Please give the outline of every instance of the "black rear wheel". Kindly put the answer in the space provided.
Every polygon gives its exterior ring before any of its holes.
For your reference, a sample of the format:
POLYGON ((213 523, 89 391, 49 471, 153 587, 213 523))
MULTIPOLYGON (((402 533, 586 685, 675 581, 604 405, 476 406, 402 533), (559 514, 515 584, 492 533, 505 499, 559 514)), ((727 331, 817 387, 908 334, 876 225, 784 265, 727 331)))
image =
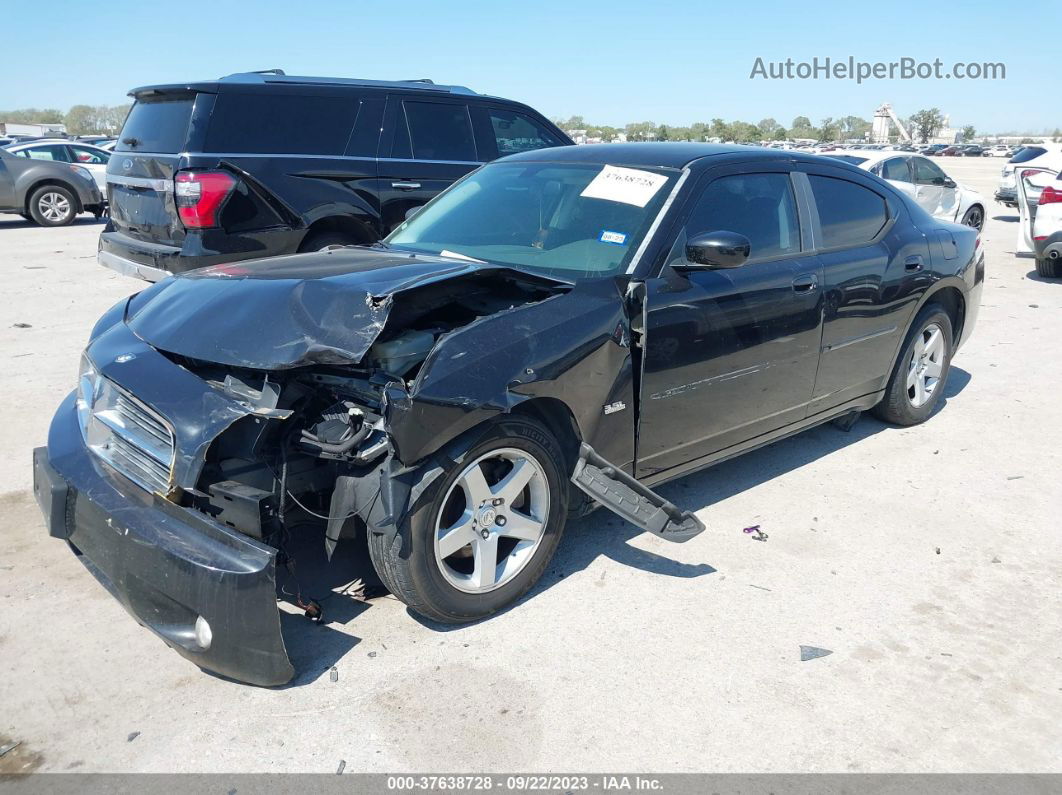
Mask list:
POLYGON ((1036 270, 1038 275, 1048 278, 1057 278, 1062 277, 1062 258, 1051 259, 1045 258, 1036 258, 1036 270))

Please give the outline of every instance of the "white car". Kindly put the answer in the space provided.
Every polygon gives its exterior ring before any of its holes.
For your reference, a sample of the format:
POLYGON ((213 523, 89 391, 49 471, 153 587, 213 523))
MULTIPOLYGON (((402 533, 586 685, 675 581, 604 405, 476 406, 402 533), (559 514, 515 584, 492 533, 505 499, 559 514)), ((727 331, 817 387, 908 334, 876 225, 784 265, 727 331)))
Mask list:
POLYGON ((1040 168, 1057 172, 1062 170, 1062 144, 1055 143, 1023 145, 1004 166, 1002 170, 1000 184, 994 197, 996 201, 1010 207, 1017 207, 1015 170, 1019 167, 1026 168, 1040 168))
POLYGON ((982 195, 967 186, 960 184, 951 178, 933 161, 917 153, 875 150, 856 150, 824 154, 826 158, 838 159, 869 171, 886 180, 912 198, 931 215, 938 219, 960 223, 981 230, 984 224, 986 203, 982 195))
POLYGON ((80 142, 61 139, 31 141, 7 146, 6 150, 15 155, 32 159, 49 160, 72 163, 82 166, 91 173, 101 192, 106 198, 106 170, 111 153, 101 148, 80 142))
POLYGON ((1014 149, 1015 148, 1004 144, 1000 144, 989 147, 986 147, 982 153, 982 157, 1002 157, 1009 158, 1013 156, 1014 149))
POLYGON ((1050 172, 1038 172, 1026 178, 1026 196, 1035 196, 1036 205, 1032 223, 1031 243, 1036 256, 1036 270, 1040 276, 1055 278, 1062 277, 1062 173, 1056 173, 1052 181, 1050 172))

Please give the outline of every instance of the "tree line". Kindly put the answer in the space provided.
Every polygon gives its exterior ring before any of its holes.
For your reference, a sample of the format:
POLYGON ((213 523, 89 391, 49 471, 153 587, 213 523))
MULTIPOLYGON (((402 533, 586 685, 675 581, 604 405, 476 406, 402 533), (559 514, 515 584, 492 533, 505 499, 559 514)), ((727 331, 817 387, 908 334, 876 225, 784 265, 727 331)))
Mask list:
MULTIPOLYGON (((697 122, 689 126, 671 126, 650 121, 630 123, 622 127, 591 124, 581 116, 553 120, 564 130, 585 130, 588 137, 611 141, 622 132, 629 141, 701 141, 708 139, 746 143, 774 140, 814 139, 819 141, 858 140, 865 139, 873 127, 871 122, 858 116, 824 117, 816 125, 806 116, 795 116, 788 128, 769 116, 755 124, 743 121, 726 121, 718 117, 708 122, 697 122)), ((914 140, 925 143, 944 129, 945 117, 938 108, 922 109, 900 121, 914 140)), ((973 125, 967 125, 962 128, 960 137, 965 141, 972 141, 978 133, 973 125)))
POLYGON ((10 123, 65 124, 68 134, 75 135, 100 134, 116 134, 121 128, 131 106, 127 104, 111 106, 102 105, 94 106, 80 104, 72 107, 67 112, 52 108, 27 108, 8 111, 0 111, 0 121, 10 123))

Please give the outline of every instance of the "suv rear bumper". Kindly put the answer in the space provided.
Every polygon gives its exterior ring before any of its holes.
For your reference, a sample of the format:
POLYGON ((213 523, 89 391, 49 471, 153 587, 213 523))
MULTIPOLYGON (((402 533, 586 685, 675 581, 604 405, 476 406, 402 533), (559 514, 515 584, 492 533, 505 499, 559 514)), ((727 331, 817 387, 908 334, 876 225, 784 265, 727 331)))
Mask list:
POLYGON ((1057 259, 1062 258, 1062 231, 1058 231, 1048 236, 1043 239, 1034 241, 1035 249, 1035 254, 1037 259, 1057 259))
POLYGON ((132 276, 154 282, 167 277, 176 270, 186 270, 179 265, 181 248, 138 241, 117 231, 105 231, 100 234, 97 257, 98 263, 124 275, 132 276))
POLYGON ((50 430, 48 447, 33 451, 34 491, 50 535, 65 540, 99 581, 141 623, 165 641, 174 650, 202 668, 241 681, 268 687, 289 682, 294 672, 284 645, 276 603, 274 550, 203 515, 140 489, 92 455, 82 442, 72 393, 57 411, 50 430), (201 619, 209 624, 209 639, 196 629, 201 619))

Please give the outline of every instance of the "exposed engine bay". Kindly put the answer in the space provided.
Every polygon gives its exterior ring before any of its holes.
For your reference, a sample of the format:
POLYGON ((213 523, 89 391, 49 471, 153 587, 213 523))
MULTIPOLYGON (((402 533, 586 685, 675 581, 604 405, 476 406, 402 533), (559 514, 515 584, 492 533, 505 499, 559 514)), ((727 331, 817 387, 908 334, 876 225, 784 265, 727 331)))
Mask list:
POLYGON ((357 366, 313 365, 271 371, 227 366, 164 352, 166 356, 216 389, 254 408, 252 413, 233 423, 209 447, 195 487, 182 489, 182 502, 235 529, 283 552, 293 527, 318 526, 325 531, 326 550, 330 556, 338 539, 364 533, 380 483, 378 472, 394 451, 385 418, 386 391, 413 392, 424 363, 443 338, 482 319, 556 296, 559 290, 517 277, 446 281, 414 292, 392 306, 383 330, 357 366))

